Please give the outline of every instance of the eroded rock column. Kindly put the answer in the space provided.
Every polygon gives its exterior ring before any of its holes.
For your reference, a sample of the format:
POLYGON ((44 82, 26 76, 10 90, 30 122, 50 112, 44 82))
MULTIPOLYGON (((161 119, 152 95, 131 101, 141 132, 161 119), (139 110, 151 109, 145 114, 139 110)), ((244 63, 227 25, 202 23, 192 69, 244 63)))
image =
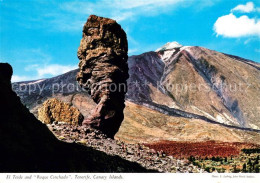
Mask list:
POLYGON ((77 75, 77 80, 82 87, 88 91, 92 98, 97 104, 97 106, 91 116, 86 116, 83 125, 89 125, 94 128, 99 129, 109 137, 113 138, 116 133, 119 129, 124 117, 123 111, 125 106, 124 102, 125 100, 125 94, 127 91, 127 85, 126 81, 129 76, 128 73, 127 55, 128 49, 126 34, 119 24, 115 21, 111 19, 91 15, 87 21, 83 28, 83 36, 78 51, 79 64, 80 70, 77 75))

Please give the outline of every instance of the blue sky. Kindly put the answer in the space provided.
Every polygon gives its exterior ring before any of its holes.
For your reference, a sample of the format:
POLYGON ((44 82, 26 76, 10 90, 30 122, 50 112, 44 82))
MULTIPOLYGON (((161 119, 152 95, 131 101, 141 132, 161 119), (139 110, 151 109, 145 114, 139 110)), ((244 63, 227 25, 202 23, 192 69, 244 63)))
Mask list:
POLYGON ((29 80, 50 77, 66 72, 77 67, 78 62, 77 51, 82 34, 82 27, 90 14, 94 14, 111 18, 116 19, 127 33, 129 45, 129 55, 136 55, 148 51, 155 50, 168 42, 176 41, 183 45, 192 46, 201 46, 218 51, 235 55, 260 62, 260 1, 226 0, 113 0, 85 1, 81 0, 75 1, 63 0, 0 0, 0 62, 8 62, 13 66, 14 72, 13 81, 29 80))

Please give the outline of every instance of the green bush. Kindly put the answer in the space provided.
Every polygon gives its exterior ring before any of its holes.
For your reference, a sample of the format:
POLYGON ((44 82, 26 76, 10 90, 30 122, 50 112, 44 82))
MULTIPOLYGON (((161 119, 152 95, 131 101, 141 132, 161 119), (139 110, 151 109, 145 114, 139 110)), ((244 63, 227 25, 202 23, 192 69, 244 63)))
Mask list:
POLYGON ((260 148, 255 148, 257 149, 242 149, 242 151, 243 153, 251 155, 249 154, 253 153, 260 153, 260 148))
POLYGON ((246 167, 246 163, 244 163, 243 166, 242 172, 246 173, 247 171, 246 167))
POLYGON ((255 165, 255 173, 259 173, 260 169, 260 165, 255 165))
POLYGON ((205 171, 209 172, 210 174, 211 170, 210 172, 211 168, 212 167, 207 167, 209 166, 205 167, 205 171))

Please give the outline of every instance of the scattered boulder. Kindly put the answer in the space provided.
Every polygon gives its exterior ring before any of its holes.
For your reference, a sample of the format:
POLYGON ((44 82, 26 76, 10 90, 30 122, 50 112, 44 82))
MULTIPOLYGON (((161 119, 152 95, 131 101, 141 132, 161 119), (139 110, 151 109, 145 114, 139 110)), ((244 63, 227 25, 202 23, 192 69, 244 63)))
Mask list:
POLYGON ((53 98, 45 101, 42 106, 38 110, 38 119, 43 122, 47 124, 49 124, 55 122, 64 122, 75 125, 81 125, 82 122, 84 118, 83 116, 78 109, 74 107, 55 98, 53 98))
POLYGON ((91 14, 83 28, 83 36, 78 50, 79 66, 80 70, 77 75, 77 81, 83 88, 87 90, 97 105, 92 115, 87 118, 83 121, 83 125, 88 125, 102 131, 106 135, 111 138, 113 138, 120 126, 124 118, 123 111, 125 107, 124 100, 125 102, 125 95, 127 91, 127 85, 126 81, 129 77, 127 59, 128 46, 126 34, 119 24, 114 20, 93 15, 91 14))

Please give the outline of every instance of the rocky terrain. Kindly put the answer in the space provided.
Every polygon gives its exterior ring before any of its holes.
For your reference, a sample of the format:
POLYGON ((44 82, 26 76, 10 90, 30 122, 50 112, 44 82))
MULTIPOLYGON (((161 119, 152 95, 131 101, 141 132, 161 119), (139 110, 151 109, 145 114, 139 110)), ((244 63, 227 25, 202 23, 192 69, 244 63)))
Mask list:
POLYGON ((83 34, 78 51, 79 65, 80 69, 76 78, 80 85, 82 87, 87 90, 91 97, 97 105, 90 116, 86 116, 83 122, 83 125, 87 125, 100 130, 109 137, 113 138, 122 123, 124 116, 123 112, 124 108, 125 94, 127 91, 126 79, 129 77, 128 72, 127 56, 128 48, 126 34, 119 24, 114 20, 93 15, 90 15, 87 21, 83 28, 83 34))
POLYGON ((10 75, 12 72, 9 66, 0 64, 0 84, 2 89, 0 92, 1 106, 4 106, 1 111, 3 119, 0 127, 1 137, 1 146, 0 171, 3 172, 153 172, 157 171, 162 172, 203 172, 205 171, 186 159, 180 160, 173 156, 169 156, 163 151, 156 151, 147 147, 142 144, 128 144, 122 141, 109 138, 99 131, 83 126, 74 125, 63 122, 48 124, 48 128, 34 117, 21 103, 19 97, 11 90, 10 75), (58 141, 55 136, 59 139, 58 141))
POLYGON ((167 156, 165 152, 161 150, 157 151, 151 149, 144 145, 139 143, 133 144, 129 144, 119 140, 114 140, 108 137, 100 131, 90 128, 86 126, 80 126, 70 125, 61 121, 56 123, 48 125, 49 129, 61 140, 70 143, 74 143, 81 144, 85 146, 91 147, 97 150, 102 151, 109 155, 116 155, 131 162, 135 162, 148 169, 155 170, 161 172, 170 172, 177 173, 175 172, 184 173, 196 173, 203 172, 205 171, 195 166, 187 160, 183 160, 177 159, 172 156, 167 156))
MULTIPOLYGON (((10 81, 12 73, 11 65, 0 63, 0 83, 1 89, 0 93, 1 105, 1 113, 2 119, 0 125, 1 139, 0 146, 1 144, 0 172, 158 172, 202 172, 202 170, 191 164, 186 160, 178 160, 170 156, 166 156, 164 152, 157 152, 140 144, 129 144, 109 138, 100 131, 91 128, 86 126, 81 126, 64 122, 48 124, 49 130, 46 125, 36 119, 20 101, 19 97, 12 91, 10 81)), ((56 99, 51 101, 57 101, 56 99)))
POLYGON ((138 164, 123 159, 118 156, 112 156, 92 148, 73 143, 66 143, 58 140, 48 128, 45 124, 36 119, 22 103, 16 93, 12 90, 11 85, 12 67, 6 63, 0 63, 0 104, 1 108, 0 139, 1 152, 0 161, 0 172, 150 172, 138 164))

